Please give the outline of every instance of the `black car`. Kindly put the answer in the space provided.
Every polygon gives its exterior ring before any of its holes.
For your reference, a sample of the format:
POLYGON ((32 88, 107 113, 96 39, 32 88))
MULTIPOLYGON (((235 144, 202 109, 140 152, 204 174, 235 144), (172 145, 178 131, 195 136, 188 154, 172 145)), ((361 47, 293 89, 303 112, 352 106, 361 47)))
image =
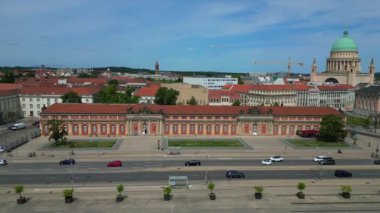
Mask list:
POLYGON ((335 176, 338 177, 352 177, 352 173, 345 170, 336 170, 335 172, 335 176))
POLYGON ((376 159, 378 160, 374 160, 374 164, 380 164, 380 159, 376 159))
POLYGON ((70 159, 66 159, 59 162, 61 163, 58 164, 63 165, 75 165, 75 160, 71 158, 70 159))
POLYGON ((321 164, 319 165, 335 165, 335 160, 332 158, 325 158, 317 163, 321 164))
POLYGON ((190 160, 185 162, 185 166, 201 166, 201 162, 198 160, 190 160))
POLYGON ((226 177, 229 178, 245 178, 245 174, 243 172, 234 170, 230 170, 226 172, 226 177))

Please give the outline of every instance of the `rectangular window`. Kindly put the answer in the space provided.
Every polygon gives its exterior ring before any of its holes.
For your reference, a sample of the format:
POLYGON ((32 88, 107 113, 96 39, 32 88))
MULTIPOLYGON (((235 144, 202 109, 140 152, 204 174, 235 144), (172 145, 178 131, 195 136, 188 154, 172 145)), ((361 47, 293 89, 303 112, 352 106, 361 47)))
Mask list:
POLYGON ((24 108, 27 106, 24 104, 21 106, 24 108))
POLYGON ((32 109, 33 108, 33 104, 30 104, 30 108, 32 109))
POLYGON ((37 108, 40 109, 40 104, 37 104, 37 108))

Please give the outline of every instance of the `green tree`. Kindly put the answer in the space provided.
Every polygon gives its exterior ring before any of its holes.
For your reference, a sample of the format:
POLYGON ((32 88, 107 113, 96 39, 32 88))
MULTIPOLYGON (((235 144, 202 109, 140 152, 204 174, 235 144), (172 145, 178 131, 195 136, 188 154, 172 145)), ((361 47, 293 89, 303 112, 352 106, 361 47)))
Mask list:
POLYGON ((60 141, 63 142, 64 140, 64 136, 69 134, 67 132, 65 129, 63 120, 59 120, 53 119, 55 120, 49 120, 48 123, 50 136, 49 134, 49 140, 52 139, 57 143, 60 141))
POLYGON ((118 86, 119 82, 115 79, 111 79, 113 80, 108 81, 108 85, 113 85, 118 86))
POLYGON ((193 95, 190 99, 190 100, 187 101, 187 104, 190 105, 197 105, 197 102, 194 96, 193 95))
POLYGON ((233 106, 240 106, 241 105, 240 100, 235 100, 232 105, 233 106))
POLYGON ((346 136, 346 132, 344 129, 344 123, 342 118, 335 115, 327 115, 322 117, 322 120, 320 128, 320 134, 318 138, 320 140, 326 141, 329 142, 336 142, 341 139, 342 139, 346 136))
POLYGON ((176 103, 177 98, 179 94, 179 92, 173 89, 169 89, 166 87, 160 87, 156 93, 155 98, 155 104, 162 105, 175 105, 176 103))
POLYGON ((7 70, 5 71, 3 71, 3 76, 1 80, 2 83, 14 83, 15 81, 15 76, 13 72, 14 71, 7 70))
POLYGON ((77 75, 79 76, 76 77, 81 78, 96 78, 97 77, 97 73, 94 72, 90 73, 85 73, 83 72, 77 75))
POLYGON ((82 97, 77 94, 77 93, 73 91, 70 91, 68 92, 62 96, 61 97, 63 103, 82 103, 81 98, 82 97))
POLYGON ((24 190, 24 186, 22 185, 18 185, 14 187, 15 193, 19 195, 20 197, 21 199, 22 197, 22 193, 24 190))
POLYGON ((127 87, 124 93, 117 92, 116 85, 112 84, 105 87, 96 94, 95 93, 94 102, 97 103, 138 103, 138 97, 132 96, 133 88, 129 87, 127 87))
POLYGON ((243 80, 242 79, 240 74, 235 74, 231 76, 234 78, 238 78, 238 84, 244 84, 243 80))

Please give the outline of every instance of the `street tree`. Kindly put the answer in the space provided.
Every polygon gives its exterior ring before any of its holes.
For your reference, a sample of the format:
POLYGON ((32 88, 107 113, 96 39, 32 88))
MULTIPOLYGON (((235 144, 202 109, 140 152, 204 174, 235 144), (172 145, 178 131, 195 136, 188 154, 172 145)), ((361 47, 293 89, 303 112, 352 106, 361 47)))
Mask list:
POLYGON ((68 92, 62 96, 61 97, 63 103, 82 103, 81 99, 82 99, 77 93, 73 91, 70 91, 68 92))
POLYGON ((61 120, 53 119, 55 120, 50 120, 48 121, 49 131, 49 140, 52 139, 57 143, 59 142, 63 142, 64 141, 64 137, 68 134, 63 124, 65 123, 61 120))
POLYGON ((166 87, 160 87, 157 91, 155 97, 155 104, 162 105, 175 105, 176 103, 177 98, 179 94, 179 92, 171 88, 169 89, 166 87))
POLYGON ((113 85, 118 86, 118 82, 119 83, 116 79, 111 79, 113 80, 108 81, 108 85, 113 85))
POLYGON ((342 118, 338 116, 334 115, 327 115, 322 117, 322 120, 320 128, 320 134, 318 138, 320 140, 322 140, 328 142, 337 142, 337 141, 342 139, 346 136, 346 132, 344 128, 344 123, 342 118))
POLYGON ((193 95, 190 99, 190 100, 187 101, 187 104, 190 105, 197 105, 197 102, 194 96, 193 95))

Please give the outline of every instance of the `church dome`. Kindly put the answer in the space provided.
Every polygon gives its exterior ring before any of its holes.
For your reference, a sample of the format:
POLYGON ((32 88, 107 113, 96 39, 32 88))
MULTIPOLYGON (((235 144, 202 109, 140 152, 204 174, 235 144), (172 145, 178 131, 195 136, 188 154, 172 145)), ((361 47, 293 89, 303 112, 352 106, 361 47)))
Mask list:
POLYGON ((357 52, 358 50, 358 49, 355 42, 350 38, 348 36, 348 31, 344 31, 343 36, 343 37, 339 39, 332 45, 331 52, 357 52))

